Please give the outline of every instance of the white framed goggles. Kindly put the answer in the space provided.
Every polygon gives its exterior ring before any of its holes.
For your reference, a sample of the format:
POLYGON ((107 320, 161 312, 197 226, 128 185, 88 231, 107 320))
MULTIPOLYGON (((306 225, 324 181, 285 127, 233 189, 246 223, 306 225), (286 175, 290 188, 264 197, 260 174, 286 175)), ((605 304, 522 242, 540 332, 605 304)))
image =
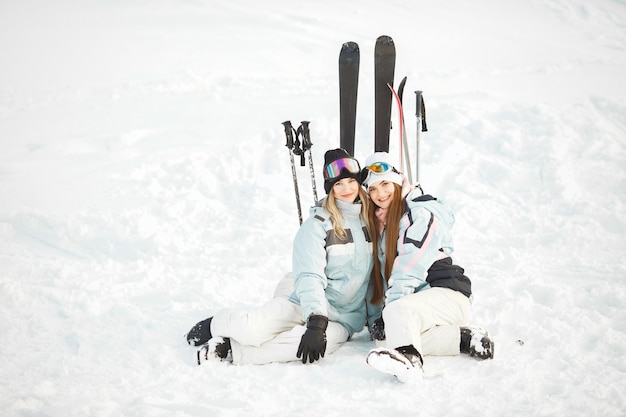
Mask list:
POLYGON ((401 174, 397 169, 390 164, 385 162, 377 162, 372 164, 365 167, 365 170, 367 170, 371 171, 375 173, 384 173, 390 171, 397 173, 397 174, 401 174))

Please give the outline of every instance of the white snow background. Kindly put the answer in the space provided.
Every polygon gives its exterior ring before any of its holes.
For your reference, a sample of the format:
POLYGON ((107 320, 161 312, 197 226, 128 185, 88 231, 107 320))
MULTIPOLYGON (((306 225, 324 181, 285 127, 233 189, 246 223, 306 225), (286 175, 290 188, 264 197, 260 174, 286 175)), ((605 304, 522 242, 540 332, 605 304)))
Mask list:
MULTIPOLYGON (((623 0, 320 1, 45 1, 25 0, 0 2, 0 415, 11 416, 626 416, 626 262, 626 5, 623 0), (298 223, 288 155, 281 122, 310 120, 318 191, 323 196, 321 172, 324 151, 339 145, 337 57, 343 41, 359 42, 361 53, 356 155, 362 161, 373 149, 373 46, 382 33, 394 37, 397 51, 396 82, 408 75, 405 97, 408 137, 415 152, 415 90, 424 90, 429 131, 421 136, 420 177, 426 191, 450 202, 457 213, 455 258, 474 282, 473 323, 486 327, 496 340, 495 360, 482 363, 464 356, 426 359, 427 378, 420 384, 403 384, 366 366, 365 355, 371 347, 366 330, 321 362, 238 366, 217 362, 195 365, 195 349, 188 346, 183 336, 193 324, 227 305, 251 309, 269 299, 279 278, 291 269, 291 245, 298 223)), ((307 167, 297 167, 304 211, 314 202, 307 167)), ((392 151, 397 155, 398 129, 391 131, 392 151)))

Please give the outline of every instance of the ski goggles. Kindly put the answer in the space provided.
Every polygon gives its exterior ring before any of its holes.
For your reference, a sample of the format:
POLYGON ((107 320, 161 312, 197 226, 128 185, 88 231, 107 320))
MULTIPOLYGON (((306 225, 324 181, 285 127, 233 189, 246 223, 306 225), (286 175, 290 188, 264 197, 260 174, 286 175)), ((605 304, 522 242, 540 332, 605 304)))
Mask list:
POLYGON ((400 174, 400 172, 394 167, 390 164, 385 162, 377 162, 365 167, 365 170, 368 170, 378 174, 383 173, 390 171, 400 174))
POLYGON ((334 161, 330 163, 324 168, 323 175, 325 180, 334 179, 340 176, 343 170, 347 170, 351 174, 359 174, 361 170, 360 166, 357 160, 350 157, 346 157, 334 161))

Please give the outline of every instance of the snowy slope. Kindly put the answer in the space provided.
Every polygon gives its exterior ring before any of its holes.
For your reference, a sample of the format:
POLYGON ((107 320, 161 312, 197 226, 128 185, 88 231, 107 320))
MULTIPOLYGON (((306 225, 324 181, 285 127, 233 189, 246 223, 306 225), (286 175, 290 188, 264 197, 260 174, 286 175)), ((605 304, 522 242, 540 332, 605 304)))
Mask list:
MULTIPOLYGON (((5 416, 320 416, 358 415, 501 416, 626 416, 626 264, 622 259, 626 242, 626 32, 626 5, 620 0, 440 1, 322 1, 221 2, 206 0, 22 2, 0 3, 0 301, 0 408, 5 416), (281 122, 310 120, 319 193, 324 150, 339 145, 337 58, 342 42, 358 41, 361 51, 356 157, 363 159, 373 150, 373 44, 381 33, 393 36, 398 53, 396 79, 408 75, 406 117, 413 122, 413 91, 424 90, 429 132, 422 134, 420 177, 426 191, 450 202, 456 210, 456 261, 465 267, 474 287, 473 322, 485 326, 496 339, 496 359, 481 363, 465 357, 427 358, 428 378, 418 386, 401 385, 366 366, 364 358, 371 345, 365 332, 319 363, 234 366, 220 362, 195 366, 195 352, 182 338, 191 325, 225 306, 253 307, 269 299, 279 278, 291 268, 291 243, 298 226, 290 169, 281 122)), ((304 206, 313 202, 307 168, 297 168, 304 206)), ((414 123, 408 123, 409 139, 415 138, 414 123)), ((398 136, 393 130, 392 152, 398 136)))

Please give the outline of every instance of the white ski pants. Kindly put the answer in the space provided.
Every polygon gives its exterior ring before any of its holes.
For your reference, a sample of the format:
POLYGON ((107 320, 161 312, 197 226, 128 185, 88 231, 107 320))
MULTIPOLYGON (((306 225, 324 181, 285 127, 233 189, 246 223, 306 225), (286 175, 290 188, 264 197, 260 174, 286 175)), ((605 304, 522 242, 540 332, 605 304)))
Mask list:
POLYGON ((387 348, 395 348, 412 345, 420 352, 422 356, 429 355, 437 356, 456 355, 460 354, 460 327, 468 325, 470 312, 470 300, 460 292, 446 288, 433 287, 416 293, 405 296, 387 305, 383 311, 383 319, 385 324, 386 344, 387 348))
MULTIPOLYGON (((259 308, 252 310, 224 309, 217 313, 213 318, 211 324, 211 332, 213 336, 230 337, 233 361, 234 364, 264 364, 274 362, 285 362, 299 360, 296 356, 300 340, 306 329, 306 324, 302 317, 302 310, 300 306, 283 297, 275 297, 259 308)), ((334 351, 349 339, 349 333, 341 324, 329 321, 328 327, 326 331, 327 341, 326 355, 334 351)))

